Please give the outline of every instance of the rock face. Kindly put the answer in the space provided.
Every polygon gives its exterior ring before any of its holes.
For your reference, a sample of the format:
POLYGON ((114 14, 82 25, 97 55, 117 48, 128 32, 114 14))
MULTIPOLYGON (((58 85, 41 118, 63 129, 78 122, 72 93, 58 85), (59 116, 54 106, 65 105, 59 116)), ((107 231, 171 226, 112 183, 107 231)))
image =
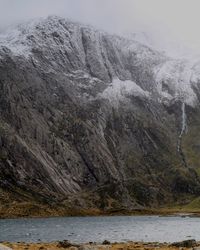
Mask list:
POLYGON ((198 175, 200 168, 198 157, 200 153, 199 137, 200 113, 199 107, 200 93, 200 64, 181 60, 174 60, 135 41, 98 31, 89 27, 56 17, 51 17, 20 25, 0 35, 0 184, 1 190, 17 193, 22 200, 29 196, 46 201, 65 202, 73 207, 91 207, 103 209, 116 208, 131 208, 155 206, 179 199, 185 195, 198 195, 200 191, 200 180, 198 175))

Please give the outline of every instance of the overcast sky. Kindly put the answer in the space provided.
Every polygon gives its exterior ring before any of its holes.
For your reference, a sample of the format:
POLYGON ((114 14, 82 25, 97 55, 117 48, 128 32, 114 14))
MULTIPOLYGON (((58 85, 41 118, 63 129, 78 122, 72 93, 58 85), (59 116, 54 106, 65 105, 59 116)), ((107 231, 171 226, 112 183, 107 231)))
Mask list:
POLYGON ((194 48, 200 49, 200 0, 0 0, 0 22, 1 26, 17 21, 30 18, 43 17, 53 14, 65 16, 71 19, 90 24, 103 29, 113 32, 125 32, 143 30, 166 34, 173 37, 194 48))

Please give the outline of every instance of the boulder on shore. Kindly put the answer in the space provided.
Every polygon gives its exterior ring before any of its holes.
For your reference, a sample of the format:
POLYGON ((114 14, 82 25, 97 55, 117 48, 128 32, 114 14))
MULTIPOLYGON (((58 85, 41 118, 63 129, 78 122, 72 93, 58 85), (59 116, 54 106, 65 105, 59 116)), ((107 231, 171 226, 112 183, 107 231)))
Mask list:
POLYGON ((190 247, 195 247, 197 243, 196 244, 196 240, 192 239, 190 240, 186 240, 179 242, 175 242, 171 244, 171 246, 180 247, 185 247, 189 248, 190 247))

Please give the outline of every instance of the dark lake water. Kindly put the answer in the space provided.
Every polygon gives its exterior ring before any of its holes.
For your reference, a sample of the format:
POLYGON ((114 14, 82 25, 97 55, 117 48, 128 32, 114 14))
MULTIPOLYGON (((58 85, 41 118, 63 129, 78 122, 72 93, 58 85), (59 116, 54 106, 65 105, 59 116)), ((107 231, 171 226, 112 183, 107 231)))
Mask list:
POLYGON ((200 241, 200 218, 190 217, 181 217, 177 216, 171 217, 147 216, 118 216, 108 217, 64 217, 56 218, 24 219, 8 219, 0 220, 0 241, 5 241, 16 242, 20 241, 29 242, 35 242, 40 241, 47 242, 67 239, 72 242, 79 243, 85 243, 90 241, 97 242, 101 242, 106 239, 112 242, 129 241, 161 242, 170 242, 183 240, 192 238, 200 241))

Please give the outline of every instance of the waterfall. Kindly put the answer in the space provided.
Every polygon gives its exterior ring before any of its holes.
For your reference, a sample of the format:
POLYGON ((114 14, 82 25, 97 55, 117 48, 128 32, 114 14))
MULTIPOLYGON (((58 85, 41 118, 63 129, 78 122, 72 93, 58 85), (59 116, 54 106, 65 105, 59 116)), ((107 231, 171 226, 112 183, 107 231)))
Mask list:
POLYGON ((178 153, 179 153, 183 163, 186 168, 187 166, 187 164, 184 153, 182 149, 182 138, 185 133, 186 133, 187 125, 187 119, 185 107, 185 103, 183 101, 181 109, 182 111, 181 127, 181 131, 178 138, 177 149, 178 153))
POLYGON ((182 121, 181 132, 179 136, 179 138, 183 138, 182 137, 186 130, 187 125, 186 120, 185 104, 183 101, 182 106, 182 121))
POLYGON ((181 127, 181 132, 180 132, 178 141, 177 150, 179 153, 183 150, 181 150, 182 137, 186 130, 187 123, 186 122, 186 113, 185 108, 185 104, 183 101, 181 109, 182 111, 181 127))

